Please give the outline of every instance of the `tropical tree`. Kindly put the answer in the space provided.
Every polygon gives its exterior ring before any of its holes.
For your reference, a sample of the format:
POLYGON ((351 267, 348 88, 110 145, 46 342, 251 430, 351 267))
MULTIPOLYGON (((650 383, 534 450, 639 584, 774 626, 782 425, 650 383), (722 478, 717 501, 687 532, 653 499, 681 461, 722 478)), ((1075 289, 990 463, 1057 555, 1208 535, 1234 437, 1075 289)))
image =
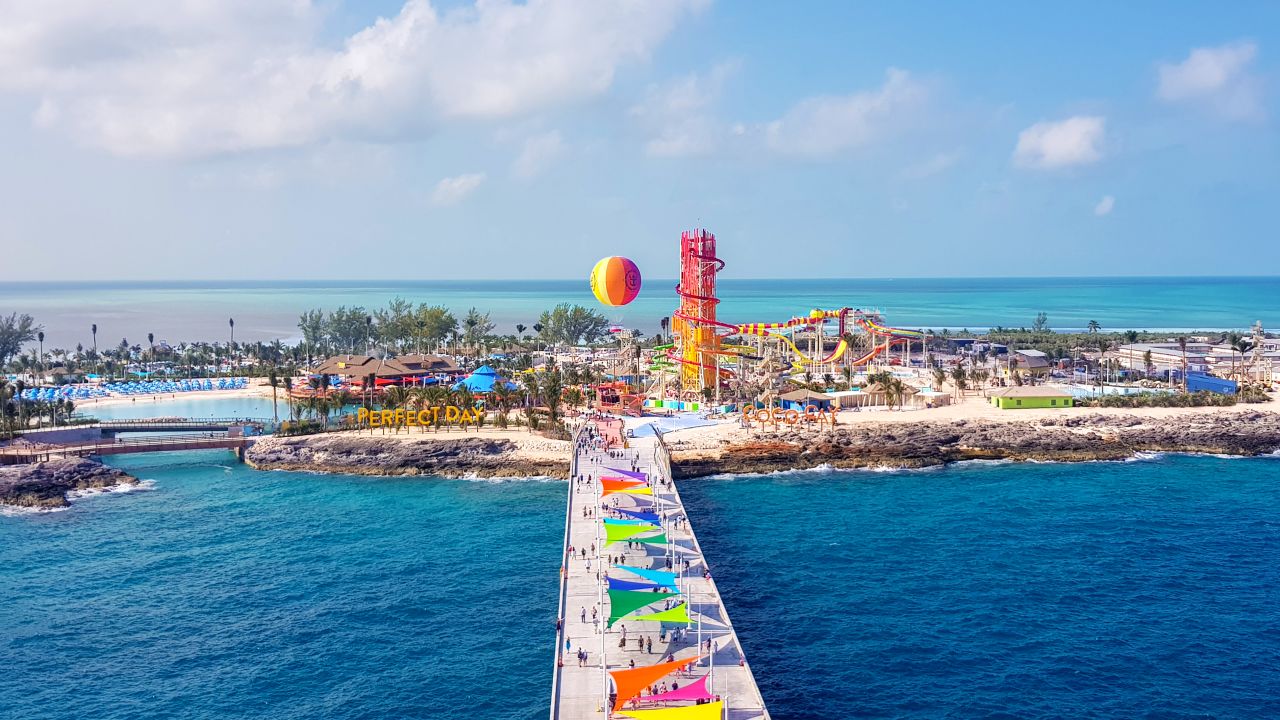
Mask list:
POLYGON ((1176 339, 1180 349, 1181 359, 1181 388, 1184 395, 1187 391, 1187 372, 1188 368, 1187 355, 1187 348, 1189 340, 1186 336, 1180 336, 1176 339))
POLYGON ((963 366, 958 365, 952 369, 951 376, 955 390, 962 396, 967 387, 967 372, 963 366))
POLYGON ((280 381, 276 369, 272 368, 269 373, 269 384, 272 389, 273 411, 273 420, 278 423, 279 422, 277 389, 280 381))
POLYGON ((43 348, 43 344, 45 337, 43 330, 37 331, 37 336, 39 348, 39 370, 42 377, 44 373, 45 361, 43 348))
POLYGON ((945 369, 941 368, 933 368, 932 374, 935 387, 933 389, 937 391, 941 391, 945 384, 947 379, 947 373, 945 369))

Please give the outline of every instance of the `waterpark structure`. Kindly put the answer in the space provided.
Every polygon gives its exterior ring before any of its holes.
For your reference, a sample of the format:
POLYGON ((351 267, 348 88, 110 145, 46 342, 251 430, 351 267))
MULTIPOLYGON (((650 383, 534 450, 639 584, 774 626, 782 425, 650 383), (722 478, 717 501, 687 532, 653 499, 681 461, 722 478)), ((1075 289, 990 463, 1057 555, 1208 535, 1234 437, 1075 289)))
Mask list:
POLYGON ((717 254, 715 235, 703 229, 682 232, 680 243, 680 274, 676 292, 680 303, 671 320, 672 343, 655 348, 661 353, 650 368, 664 388, 669 375, 678 391, 691 398, 718 395, 720 388, 736 381, 771 386, 787 373, 833 374, 840 365, 863 367, 898 345, 908 350, 912 342, 923 344, 927 337, 922 331, 887 327, 878 312, 846 307, 832 310, 818 310, 780 322, 733 324, 718 319, 717 275, 726 265, 717 254), (852 331, 856 328, 862 332, 861 338, 852 331))

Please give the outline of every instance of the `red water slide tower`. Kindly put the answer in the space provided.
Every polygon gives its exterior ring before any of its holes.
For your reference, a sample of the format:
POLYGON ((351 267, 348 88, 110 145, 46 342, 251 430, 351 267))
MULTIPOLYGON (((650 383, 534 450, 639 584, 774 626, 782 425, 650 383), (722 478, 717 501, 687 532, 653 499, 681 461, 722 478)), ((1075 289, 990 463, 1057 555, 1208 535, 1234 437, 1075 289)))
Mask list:
POLYGON ((716 359, 720 356, 720 338, 723 330, 733 327, 717 321, 716 275, 725 265, 717 256, 715 235, 703 229, 682 232, 680 251, 680 280, 676 290, 681 304, 672 317, 672 330, 675 347, 672 357, 679 364, 682 389, 687 393, 701 393, 704 389, 717 387, 719 372, 716 359))

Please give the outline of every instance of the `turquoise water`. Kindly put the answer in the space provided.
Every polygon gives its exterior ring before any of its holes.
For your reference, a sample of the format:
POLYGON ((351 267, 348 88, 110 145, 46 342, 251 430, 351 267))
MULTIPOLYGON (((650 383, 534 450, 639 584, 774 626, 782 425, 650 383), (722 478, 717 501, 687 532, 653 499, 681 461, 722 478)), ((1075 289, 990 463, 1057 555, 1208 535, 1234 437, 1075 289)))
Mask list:
MULTIPOLYGON (((80 402, 77 406, 77 412, 101 419, 130 419, 164 417, 208 418, 248 418, 265 419, 273 417, 273 402, 269 396, 263 397, 236 395, 223 398, 204 396, 193 398, 186 398, 179 394, 173 398, 166 396, 156 400, 149 398, 140 398, 135 401, 115 402, 98 405, 88 401, 80 402)), ((289 416, 289 409, 282 390, 277 407, 281 417, 286 420, 289 416)))
MULTIPOLYGON (((741 323, 784 320, 815 307, 881 308, 889 322, 902 327, 970 329, 1030 326, 1038 312, 1047 312, 1051 327, 1079 330, 1095 319, 1106 329, 1244 329, 1259 319, 1268 327, 1280 326, 1280 278, 1090 278, 828 279, 760 280, 732 279, 732 263, 720 285, 721 317, 741 323)), ((64 283, 0 283, 0 310, 32 313, 47 329, 46 347, 91 346, 90 324, 99 324, 98 347, 115 346, 122 337, 141 344, 149 331, 164 342, 228 339, 228 318, 235 317, 237 340, 297 339, 297 316, 306 309, 360 305, 372 310, 394 297, 449 306, 461 316, 470 306, 491 312, 500 332, 513 332, 516 322, 531 326, 541 311, 563 301, 599 307, 589 292, 584 268, 581 280, 529 281, 320 282, 64 283)), ((669 316, 675 307, 674 280, 648 278, 638 299, 626 308, 601 308, 609 318, 650 334, 658 332, 660 317, 669 316)))
MULTIPOLYGON (((682 482, 682 493, 774 717, 945 717, 1256 718, 1280 714, 1280 460, 1167 457, 1142 462, 1065 465, 969 464, 933 471, 808 473, 682 482)), ((212 451, 118 461, 121 466, 155 483, 152 490, 82 499, 65 512, 0 517, 0 716, 19 718, 417 718, 478 720, 546 717, 565 486, 556 482, 365 478, 251 471, 212 451)))
POLYGON ((120 466, 155 483, 152 490, 80 500, 66 512, 0 517, 0 668, 0 716, 7 718, 532 718, 540 715, 548 697, 563 521, 563 484, 537 481, 494 482, 428 479, 386 479, 256 472, 231 462, 231 454, 213 451, 119 461, 120 466))
POLYGON ((944 470, 890 473, 853 472, 792 474, 682 484, 682 494, 766 700, 776 717, 1253 718, 1280 717, 1280 459, 1167 458, 1132 463, 958 465, 944 470))

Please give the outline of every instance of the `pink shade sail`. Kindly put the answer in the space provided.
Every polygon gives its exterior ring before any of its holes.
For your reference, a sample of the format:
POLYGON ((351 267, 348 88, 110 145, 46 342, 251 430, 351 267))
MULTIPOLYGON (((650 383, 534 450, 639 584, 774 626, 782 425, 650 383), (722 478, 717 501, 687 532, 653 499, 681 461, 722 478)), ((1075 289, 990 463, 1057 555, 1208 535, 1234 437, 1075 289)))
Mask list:
POLYGON ((706 686, 709 676, 703 676, 690 684, 681 688, 654 695, 644 696, 637 698, 641 703, 710 699, 716 696, 707 691, 706 686))

